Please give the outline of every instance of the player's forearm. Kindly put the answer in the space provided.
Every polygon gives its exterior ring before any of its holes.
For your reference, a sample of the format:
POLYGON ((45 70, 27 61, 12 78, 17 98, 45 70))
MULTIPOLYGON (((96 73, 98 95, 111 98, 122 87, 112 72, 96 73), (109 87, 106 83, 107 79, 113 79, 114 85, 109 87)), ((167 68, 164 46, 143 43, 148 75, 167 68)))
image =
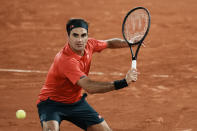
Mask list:
POLYGON ((112 82, 101 82, 92 80, 86 76, 81 77, 80 80, 77 81, 77 84, 89 93, 92 94, 99 93, 103 93, 115 90, 117 90, 127 87, 129 83, 130 84, 133 80, 133 82, 137 80, 137 74, 136 70, 129 70, 125 78, 121 80, 116 80, 112 82))
POLYGON ((115 88, 113 82, 102 82, 94 81, 88 78, 84 78, 84 80, 79 82, 78 83, 79 87, 80 86, 89 93, 92 94, 99 93, 103 93, 115 90, 115 88))
POLYGON ((101 82, 89 80, 91 81, 86 85, 86 90, 87 88, 88 93, 92 94, 99 93, 103 93, 115 90, 113 82, 101 82))
POLYGON ((123 48, 128 47, 128 45, 125 40, 124 40, 117 38, 112 38, 114 39, 110 39, 106 40, 108 47, 109 48, 123 48))

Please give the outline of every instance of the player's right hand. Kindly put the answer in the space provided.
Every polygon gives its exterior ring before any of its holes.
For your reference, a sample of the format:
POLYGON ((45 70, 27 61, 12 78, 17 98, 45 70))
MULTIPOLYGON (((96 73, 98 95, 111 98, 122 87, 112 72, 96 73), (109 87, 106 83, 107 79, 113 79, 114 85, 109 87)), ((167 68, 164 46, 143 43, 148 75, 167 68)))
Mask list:
POLYGON ((128 84, 132 82, 136 82, 138 73, 136 69, 132 69, 128 71, 126 75, 126 78, 125 78, 127 82, 127 84, 128 84))

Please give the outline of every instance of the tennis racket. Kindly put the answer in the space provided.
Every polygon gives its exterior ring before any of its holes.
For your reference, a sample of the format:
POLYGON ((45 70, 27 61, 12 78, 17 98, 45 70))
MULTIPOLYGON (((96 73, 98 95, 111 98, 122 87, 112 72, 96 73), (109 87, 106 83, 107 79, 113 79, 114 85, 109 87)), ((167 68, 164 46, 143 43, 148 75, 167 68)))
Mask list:
POLYGON ((148 10, 146 8, 142 7, 136 7, 128 12, 125 17, 122 26, 122 33, 125 40, 128 44, 130 48, 132 56, 132 61, 131 68, 135 68, 136 70, 137 64, 137 58, 139 50, 143 42, 149 31, 150 25, 150 14, 148 10), (135 45, 137 45, 137 49, 136 50, 134 55, 134 50, 133 52, 132 47, 135 45))

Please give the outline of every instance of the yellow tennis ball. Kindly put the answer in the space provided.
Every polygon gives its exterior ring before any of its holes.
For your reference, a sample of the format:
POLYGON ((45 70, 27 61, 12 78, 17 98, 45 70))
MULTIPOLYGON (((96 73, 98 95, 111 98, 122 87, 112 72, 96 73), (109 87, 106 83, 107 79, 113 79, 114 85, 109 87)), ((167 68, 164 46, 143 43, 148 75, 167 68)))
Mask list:
POLYGON ((23 110, 17 110, 16 114, 16 118, 20 119, 24 119, 26 116, 26 112, 23 110))

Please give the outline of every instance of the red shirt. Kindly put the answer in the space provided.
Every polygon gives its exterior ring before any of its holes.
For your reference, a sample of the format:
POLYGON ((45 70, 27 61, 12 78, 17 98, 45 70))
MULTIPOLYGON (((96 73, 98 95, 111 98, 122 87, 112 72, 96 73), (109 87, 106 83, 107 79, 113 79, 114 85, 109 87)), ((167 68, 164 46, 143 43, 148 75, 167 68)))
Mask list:
POLYGON ((38 101, 36 102, 38 103, 45 100, 49 98, 52 100, 59 102, 66 103, 74 103, 81 99, 82 93, 82 88, 76 84, 80 77, 84 76, 88 76, 89 71, 93 52, 99 52, 106 48, 107 46, 106 42, 97 40, 90 38, 89 38, 86 46, 85 51, 83 56, 80 56, 73 52, 70 47, 67 43, 64 48, 59 52, 57 54, 54 59, 54 61, 51 66, 48 73, 45 83, 42 88, 40 92, 38 101))

